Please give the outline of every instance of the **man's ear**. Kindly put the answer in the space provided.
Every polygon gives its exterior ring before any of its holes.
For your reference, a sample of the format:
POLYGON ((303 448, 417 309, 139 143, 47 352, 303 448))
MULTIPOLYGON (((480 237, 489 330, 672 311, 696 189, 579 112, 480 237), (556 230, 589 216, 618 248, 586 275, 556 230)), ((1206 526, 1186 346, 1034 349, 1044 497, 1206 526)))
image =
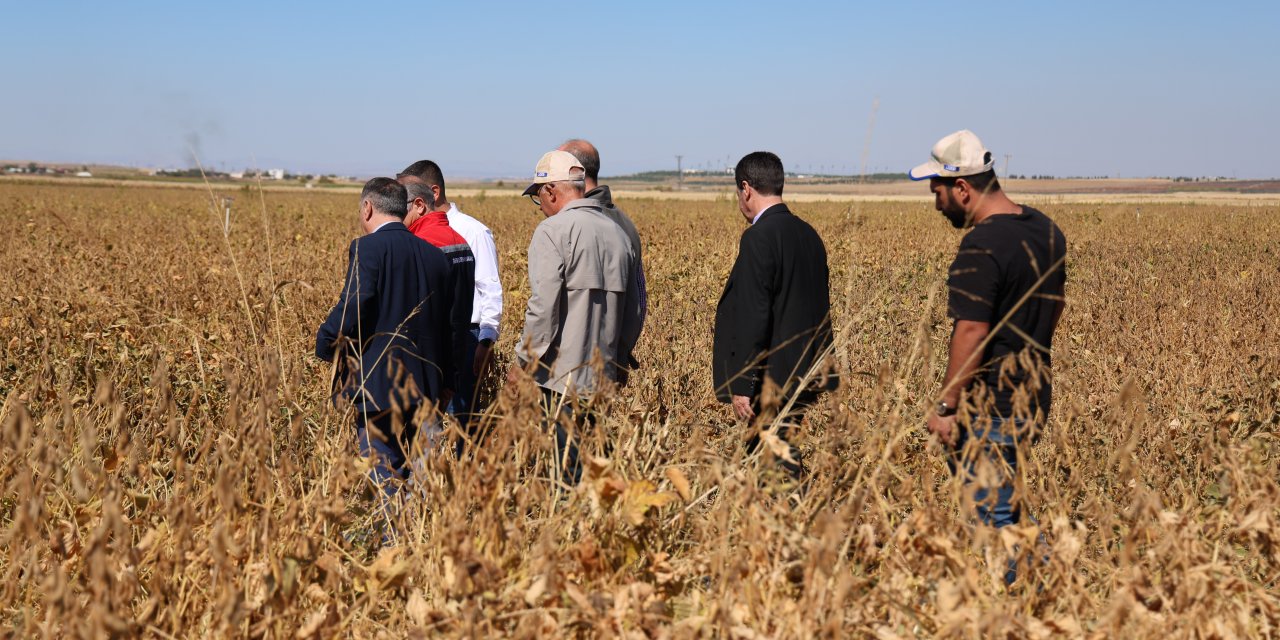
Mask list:
POLYGON ((432 185, 431 189, 433 196, 433 203, 429 204, 429 208, 434 209, 436 203, 440 203, 441 197, 441 189, 439 185, 432 185))
POLYGON ((366 199, 361 202, 361 214, 362 220, 368 221, 372 218, 373 212, 373 207, 371 201, 366 199))

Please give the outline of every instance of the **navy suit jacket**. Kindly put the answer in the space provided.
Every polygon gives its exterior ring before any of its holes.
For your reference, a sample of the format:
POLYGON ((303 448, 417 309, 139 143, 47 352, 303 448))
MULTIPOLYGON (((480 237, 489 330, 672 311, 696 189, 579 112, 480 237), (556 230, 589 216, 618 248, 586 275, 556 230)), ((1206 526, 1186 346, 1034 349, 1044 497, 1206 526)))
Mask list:
POLYGON ((717 307, 713 346, 713 379, 718 399, 728 403, 734 394, 758 400, 766 377, 782 388, 781 402, 798 393, 804 402, 822 391, 836 388, 839 380, 833 376, 813 380, 808 388, 799 388, 799 380, 832 341, 827 254, 821 238, 809 224, 791 213, 784 203, 769 208, 741 236, 739 252, 717 307))
POLYGON ((437 401, 443 388, 453 388, 454 366, 450 344, 451 329, 449 311, 451 307, 450 264, 441 250, 414 236, 401 222, 393 222, 351 242, 346 280, 340 298, 316 335, 316 356, 329 362, 338 357, 338 376, 334 392, 346 395, 357 410, 372 414, 395 406, 407 411, 426 400, 437 401))

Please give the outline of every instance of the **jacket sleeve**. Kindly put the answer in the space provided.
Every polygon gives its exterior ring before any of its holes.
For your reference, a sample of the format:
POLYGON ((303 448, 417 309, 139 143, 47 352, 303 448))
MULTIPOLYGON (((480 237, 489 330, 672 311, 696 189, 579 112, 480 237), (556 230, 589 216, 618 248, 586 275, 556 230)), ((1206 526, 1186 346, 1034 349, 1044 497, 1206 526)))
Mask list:
POLYGON ((531 358, 540 360, 547 352, 556 337, 558 329, 557 320, 565 278, 564 262, 559 248, 544 225, 534 231, 528 251, 528 268, 531 290, 526 310, 524 331, 517 349, 517 357, 522 366, 531 358))
POLYGON ((317 332, 315 356, 323 360, 332 361, 336 354, 336 348, 341 338, 351 339, 358 343, 366 332, 360 330, 362 326, 371 327, 376 325, 377 310, 376 306, 377 274, 363 264, 359 251, 358 241, 353 241, 349 247, 348 266, 344 285, 337 303, 317 332))
POLYGON ((770 251, 768 242, 761 234, 748 232, 741 238, 738 256, 730 276, 731 285, 726 292, 725 302, 733 315, 729 328, 729 348, 725 364, 730 377, 728 387, 730 395, 756 397, 760 390, 761 377, 772 331, 771 309, 775 291, 774 257, 770 251))
POLYGON ((474 236, 474 243, 471 247, 475 258, 475 275, 476 301, 479 306, 478 312, 480 329, 479 339, 498 339, 503 303, 503 291, 499 276, 496 246, 491 231, 485 228, 483 232, 474 236))
POLYGON ((639 305, 639 310, 641 329, 647 317, 648 305, 647 283, 643 261, 638 254, 637 259, 636 275, 638 283, 639 305))
POLYGON ((633 356, 633 351, 642 332, 647 310, 647 292, 642 263, 637 253, 628 286, 623 311, 623 324, 619 342, 618 364, 625 369, 637 368, 639 364, 633 356))

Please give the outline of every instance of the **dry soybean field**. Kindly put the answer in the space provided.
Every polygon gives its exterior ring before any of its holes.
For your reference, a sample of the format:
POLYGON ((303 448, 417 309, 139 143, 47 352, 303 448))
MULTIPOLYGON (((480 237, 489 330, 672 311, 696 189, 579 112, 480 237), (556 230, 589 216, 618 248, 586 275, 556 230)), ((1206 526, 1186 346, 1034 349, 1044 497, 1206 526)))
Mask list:
POLYGON ((364 461, 356 455, 351 421, 326 402, 331 365, 313 358, 315 329, 338 296, 349 242, 356 235, 357 194, 5 183, 0 190, 0 633, 21 637, 830 637, 1278 637, 1280 625, 1280 206, 1042 203, 1069 236, 1068 307, 1055 341, 1055 403, 1047 430, 1027 454, 1018 490, 1035 520, 997 532, 973 526, 965 501, 923 424, 946 363, 946 269, 961 237, 925 202, 804 202, 793 208, 819 230, 829 249, 840 390, 824 396, 795 436, 814 474, 806 492, 791 493, 768 462, 743 454, 744 430, 713 397, 709 364, 714 310, 745 224, 732 202, 619 198, 643 234, 650 302, 631 385, 601 400, 584 483, 567 493, 550 482, 551 437, 541 430, 533 389, 499 390, 496 380, 511 359, 527 293, 525 248, 540 215, 527 201, 479 193, 458 202, 495 231, 506 298, 489 436, 474 454, 433 453, 420 462, 394 545, 379 545, 364 461), (1010 549, 1028 563, 1010 588, 1001 579, 1010 549), (228 228, 220 204, 234 196, 228 228))

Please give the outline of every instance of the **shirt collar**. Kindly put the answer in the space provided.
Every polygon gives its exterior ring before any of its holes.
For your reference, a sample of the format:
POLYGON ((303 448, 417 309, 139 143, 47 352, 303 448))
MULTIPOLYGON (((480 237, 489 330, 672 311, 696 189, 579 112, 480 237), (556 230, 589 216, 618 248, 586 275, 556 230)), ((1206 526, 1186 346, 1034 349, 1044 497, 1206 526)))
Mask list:
POLYGON ((777 206, 780 205, 776 204, 764 208, 755 215, 752 220, 752 225, 754 225, 761 217, 764 213, 777 206))
POLYGON ((376 233, 384 227, 397 221, 388 221, 381 224, 372 231, 371 234, 376 233))

